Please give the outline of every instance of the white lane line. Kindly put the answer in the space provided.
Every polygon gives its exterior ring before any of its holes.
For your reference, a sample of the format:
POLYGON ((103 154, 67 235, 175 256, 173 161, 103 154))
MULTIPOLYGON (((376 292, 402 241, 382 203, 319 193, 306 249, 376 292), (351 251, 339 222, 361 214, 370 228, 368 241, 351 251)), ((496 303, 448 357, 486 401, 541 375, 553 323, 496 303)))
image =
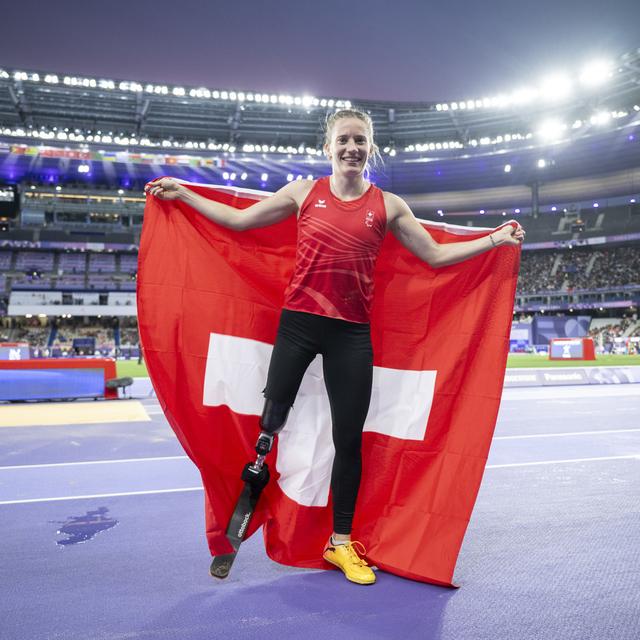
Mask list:
MULTIPOLYGON (((187 488, 167 489, 125 492, 85 495, 53 497, 20 500, 0 501, 0 505, 4 505, 21 504, 88 499, 129 496, 187 492, 202 491, 203 487, 185 487, 187 488)), ((496 469, 555 464, 597 461, 628 459, 633 459, 640 460, 640 453, 635 455, 572 459, 554 460, 531 462, 491 465, 487 465, 485 469, 496 469)))
POLYGON ((114 497, 138 495, 146 495, 183 492, 202 491, 204 487, 187 487, 185 488, 151 490, 128 492, 110 493, 89 495, 67 496, 42 498, 6 501, 0 501, 0 505, 22 504, 59 501, 64 501, 84 499, 92 499, 114 497))
POLYGON ((550 433, 546 434, 532 434, 508 436, 495 436, 492 440, 511 440, 535 438, 562 437, 567 436, 596 435, 602 434, 625 433, 640 432, 640 429, 635 429, 598 430, 575 432, 550 433))
POLYGON ((53 463, 26 465, 4 466, 0 466, 0 471, 6 470, 27 469, 44 468, 61 467, 87 465, 106 464, 129 463, 156 461, 176 460, 187 459, 186 455, 180 455, 176 456, 150 457, 127 459, 97 460, 89 461, 58 463, 53 463))
POLYGON ((544 465, 555 464, 573 463, 597 461, 617 460, 626 459, 631 459, 640 460, 640 453, 633 455, 598 457, 573 459, 566 459, 541 461, 517 463, 502 464, 486 465, 486 469, 512 468, 519 467, 544 465))

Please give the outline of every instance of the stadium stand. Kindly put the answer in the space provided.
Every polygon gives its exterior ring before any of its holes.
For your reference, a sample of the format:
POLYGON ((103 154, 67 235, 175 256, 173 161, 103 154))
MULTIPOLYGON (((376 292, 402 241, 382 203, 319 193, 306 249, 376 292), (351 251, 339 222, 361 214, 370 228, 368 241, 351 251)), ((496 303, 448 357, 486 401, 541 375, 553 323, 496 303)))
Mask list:
MULTIPOLYGON (((109 91, 69 78, 55 83, 46 73, 21 75, 21 86, 9 72, 0 78, 0 95, 21 94, 24 105, 39 104, 30 126, 24 126, 21 113, 8 105, 6 126, 0 133, 0 180, 17 186, 21 205, 17 216, 0 222, 0 313, 4 328, 23 333, 40 346, 69 350, 74 334, 95 337, 101 348, 113 350, 139 344, 134 311, 138 250, 145 200, 142 189, 146 181, 163 174, 186 180, 274 191, 291 179, 315 178, 329 171, 321 150, 321 122, 333 108, 347 105, 349 101, 320 99, 260 102, 200 95, 202 89, 190 88, 183 97, 145 92, 153 122, 123 113, 122 102, 131 98, 131 86, 115 84, 109 91), (88 128, 82 129, 69 105, 82 98, 88 128), (107 133, 118 120, 119 136, 107 133), (44 328, 36 316, 45 308, 44 328), (201 113, 202 121, 193 121, 193 112, 201 113)), ((405 197, 418 217, 468 227, 496 227, 515 217, 527 230, 516 296, 515 316, 531 320, 539 313, 588 314, 593 317, 592 330, 604 346, 639 331, 636 308, 640 300, 640 210, 638 189, 640 160, 640 51, 623 55, 614 77, 596 94, 576 94, 571 101, 553 106, 553 117, 568 122, 561 144, 548 144, 532 126, 547 108, 536 103, 504 105, 486 99, 453 103, 402 104, 374 101, 363 105, 372 115, 384 162, 371 173, 377 185, 405 197), (595 104, 608 106, 603 121, 593 121, 595 104)))

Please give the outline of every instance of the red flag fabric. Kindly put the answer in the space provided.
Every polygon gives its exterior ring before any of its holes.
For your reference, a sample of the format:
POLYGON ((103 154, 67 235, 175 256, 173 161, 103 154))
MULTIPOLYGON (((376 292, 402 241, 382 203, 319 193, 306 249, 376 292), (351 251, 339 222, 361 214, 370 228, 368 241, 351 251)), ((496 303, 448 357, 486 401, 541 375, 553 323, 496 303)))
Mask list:
MULTIPOLYGON (((352 536, 365 544, 369 561, 380 568, 407 578, 451 586, 454 568, 481 481, 498 412, 507 357, 520 250, 506 245, 455 265, 434 269, 409 252, 388 232, 377 262, 371 324, 374 355, 374 389, 363 437, 363 472, 352 536)), ((138 280, 138 320, 147 368, 163 411, 186 452, 200 470, 205 491, 206 534, 212 556, 232 551, 224 533, 243 484, 239 475, 245 463, 254 459, 267 367, 276 332, 284 291, 295 264, 296 216, 269 227, 239 232, 220 227, 183 203, 148 197, 140 246, 138 280)), ((300 567, 327 568, 320 555, 333 526, 329 483, 333 451, 329 410, 318 358, 308 370, 286 426, 268 458, 272 479, 262 495, 247 535, 262 527, 267 554, 277 562, 300 567)), ((184 183, 199 195, 243 209, 268 194, 184 183)), ((424 222, 425 227, 439 243, 457 242, 485 235, 491 230, 424 222)))

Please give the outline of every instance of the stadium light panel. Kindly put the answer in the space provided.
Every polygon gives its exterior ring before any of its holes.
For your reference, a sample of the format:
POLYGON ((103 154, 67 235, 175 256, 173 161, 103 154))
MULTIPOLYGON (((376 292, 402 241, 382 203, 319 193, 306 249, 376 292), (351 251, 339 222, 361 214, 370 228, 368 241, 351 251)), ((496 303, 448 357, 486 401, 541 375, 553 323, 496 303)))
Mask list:
POLYGON ((266 182, 268 179, 268 174, 266 173, 262 173, 261 176, 261 180, 262 182, 266 182))
POLYGON ((583 68, 579 76, 580 82, 587 87, 596 87, 601 85, 607 81, 612 75, 613 66, 611 62, 606 60, 596 60, 586 64, 583 68))
POLYGON ((544 77, 540 84, 540 93, 543 98, 554 101, 557 100, 562 100, 568 97, 572 88, 571 80, 565 74, 557 73, 544 77))
POLYGON ((245 181, 247 179, 248 175, 246 172, 243 172, 240 177, 241 179, 241 180, 245 181))
POLYGON ((506 173, 510 173, 511 171, 511 166, 510 164, 506 164, 504 167, 504 172, 506 173))
POLYGON ((294 177, 293 174, 289 173, 286 178, 288 182, 289 182, 293 181, 294 177))
POLYGON ((545 168, 546 166, 546 161, 543 159, 539 159, 537 162, 537 167, 541 169, 545 168))
POLYGON ((565 124, 557 120, 547 120, 540 125, 537 132, 539 136, 547 140, 556 140, 560 138, 567 127, 565 124))
POLYGON ((590 119, 591 124, 598 125, 603 125, 609 122, 611 118, 611 113, 602 111, 604 112, 599 112, 593 115, 590 119))

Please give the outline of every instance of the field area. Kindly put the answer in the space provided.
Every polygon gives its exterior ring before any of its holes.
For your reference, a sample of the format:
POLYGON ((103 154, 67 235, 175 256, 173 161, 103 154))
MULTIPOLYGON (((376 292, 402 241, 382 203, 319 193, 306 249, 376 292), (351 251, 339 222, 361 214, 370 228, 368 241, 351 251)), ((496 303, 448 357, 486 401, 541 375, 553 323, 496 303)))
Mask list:
MULTIPOLYGON (((510 354, 508 358, 507 368, 514 368, 568 367, 591 366, 640 366, 640 356, 608 355, 602 355, 597 357, 595 361, 550 361, 546 356, 527 354, 510 354)), ((147 377, 148 375, 145 363, 138 364, 136 360, 129 361, 117 361, 117 373, 119 377, 127 376, 132 377, 147 377)))

